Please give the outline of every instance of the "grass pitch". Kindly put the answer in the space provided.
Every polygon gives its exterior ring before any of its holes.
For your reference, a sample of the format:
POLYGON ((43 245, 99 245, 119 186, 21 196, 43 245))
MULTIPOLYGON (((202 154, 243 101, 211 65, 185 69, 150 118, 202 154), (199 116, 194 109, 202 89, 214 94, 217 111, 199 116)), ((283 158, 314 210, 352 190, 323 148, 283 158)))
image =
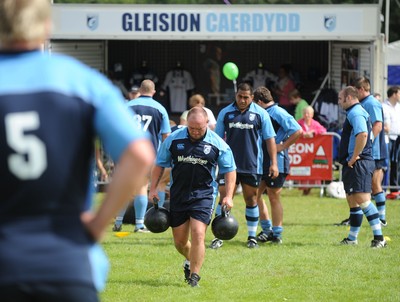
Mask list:
MULTIPOLYGON (((225 241, 224 246, 218 250, 206 249, 206 256, 201 273, 200 288, 190 288, 183 280, 182 264, 184 259, 174 248, 170 229, 160 234, 133 233, 133 225, 123 225, 123 231, 131 231, 129 235, 117 238, 111 230, 111 225, 103 242, 103 246, 110 260, 111 268, 107 286, 101 296, 102 302, 159 301, 356 301, 400 301, 400 216, 400 200, 387 200, 387 216, 388 226, 383 229, 384 235, 390 237, 387 248, 378 250, 371 249, 372 232, 365 218, 360 233, 357 246, 341 246, 337 243, 348 235, 348 226, 333 226, 348 216, 348 208, 345 200, 323 197, 319 197, 319 191, 314 188, 310 196, 302 196, 299 190, 291 190, 285 189, 282 195, 284 210, 284 229, 282 245, 260 244, 260 248, 251 250, 246 247, 247 231, 244 215, 244 203, 241 195, 236 195, 232 214, 238 219, 240 226, 238 235, 232 241, 225 241)), ((213 236, 210 227, 207 232, 206 246, 212 241, 213 236)))

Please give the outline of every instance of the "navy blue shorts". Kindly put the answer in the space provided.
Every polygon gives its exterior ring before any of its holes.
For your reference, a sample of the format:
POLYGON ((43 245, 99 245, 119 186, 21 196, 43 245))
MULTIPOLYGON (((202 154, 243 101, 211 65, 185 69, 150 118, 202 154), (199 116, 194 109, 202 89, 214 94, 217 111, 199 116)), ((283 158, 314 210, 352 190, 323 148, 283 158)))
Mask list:
MULTIPOLYGON (((243 183, 250 186, 254 187, 258 187, 260 183, 261 177, 261 175, 259 174, 253 174, 241 173, 237 173, 236 181, 236 185, 240 184, 238 183, 243 183)), ((223 174, 219 174, 217 178, 217 181, 220 186, 225 186, 225 181, 224 176, 223 174)))
POLYGON ((349 195, 353 193, 371 193, 372 189, 372 175, 375 168, 375 160, 357 160, 353 166, 353 168, 351 168, 346 165, 343 166, 342 173, 342 178, 344 185, 345 192, 349 195))
POLYGON ((388 167, 386 160, 387 159, 382 159, 378 160, 375 160, 375 170, 377 170, 384 169, 382 170, 386 171, 388 167))
POLYGON ((191 218, 193 218, 202 222, 207 225, 209 225, 211 221, 213 210, 213 205, 212 203, 208 206, 204 206, 200 207, 198 206, 194 207, 190 207, 190 206, 185 210, 179 210, 171 209, 170 207, 170 226, 173 227, 177 227, 181 225, 191 218))
POLYGON ((97 292, 94 286, 66 283, 27 282, 21 282, 17 284, 0 285, 1 301, 4 302, 29 302, 33 301, 50 302, 98 302, 99 300, 97 292))
POLYGON ((288 174, 284 173, 279 173, 278 177, 274 179, 267 175, 263 175, 262 178, 266 183, 267 187, 274 188, 282 188, 288 174))

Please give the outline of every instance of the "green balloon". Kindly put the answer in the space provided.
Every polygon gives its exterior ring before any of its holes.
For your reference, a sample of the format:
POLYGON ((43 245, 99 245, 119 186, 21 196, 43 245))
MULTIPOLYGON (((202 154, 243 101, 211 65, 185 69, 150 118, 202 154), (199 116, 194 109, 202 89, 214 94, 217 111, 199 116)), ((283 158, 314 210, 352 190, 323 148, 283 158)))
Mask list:
POLYGON ((223 67, 223 73, 226 78, 230 80, 234 80, 238 77, 239 73, 239 70, 236 64, 231 62, 227 62, 223 67))

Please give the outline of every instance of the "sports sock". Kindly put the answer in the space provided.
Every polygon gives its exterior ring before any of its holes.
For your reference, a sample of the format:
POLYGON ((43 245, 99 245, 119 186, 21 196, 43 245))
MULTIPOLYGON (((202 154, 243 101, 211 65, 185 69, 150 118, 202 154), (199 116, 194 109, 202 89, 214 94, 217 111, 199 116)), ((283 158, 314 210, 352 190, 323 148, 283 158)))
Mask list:
POLYGON ((363 212, 361 208, 362 207, 357 207, 353 208, 350 208, 350 229, 348 237, 348 239, 353 241, 357 239, 362 223, 363 216, 363 212))
POLYGON ((190 261, 187 259, 185 259, 183 266, 186 267, 188 267, 190 270, 190 261))
POLYGON ((386 220, 386 214, 385 212, 386 208, 385 203, 386 205, 386 197, 384 192, 380 192, 380 193, 374 195, 374 198, 376 203, 376 207, 378 211, 379 215, 379 218, 382 220, 386 220))
POLYGON ((144 218, 147 208, 148 201, 148 197, 145 195, 137 195, 134 199, 135 219, 135 224, 136 228, 141 229, 139 228, 144 228, 144 218))
POLYGON ((256 237, 256 233, 258 224, 259 214, 259 209, 257 204, 256 206, 252 207, 246 206, 245 214, 246 218, 248 232, 248 236, 251 237, 256 237))
POLYGON ((367 201, 360 205, 361 208, 368 221, 369 224, 373 232, 374 238, 375 239, 379 240, 383 240, 383 236, 380 222, 379 217, 378 211, 374 204, 369 201, 367 201))
POLYGON ((283 238, 282 237, 283 227, 281 226, 274 226, 272 227, 273 237, 283 238))
POLYGON ((269 234, 272 230, 272 223, 270 219, 266 219, 268 220, 262 220, 260 221, 261 227, 264 233, 269 234))
POLYGON ((221 205, 222 204, 218 203, 215 210, 215 217, 219 216, 220 214, 221 216, 221 205))
POLYGON ((126 210, 126 208, 122 208, 116 217, 115 222, 114 220, 114 225, 118 227, 120 227, 123 223, 123 218, 125 214, 126 210))
POLYGON ((158 191, 159 201, 158 200, 158 204, 161 208, 163 206, 165 202, 165 198, 166 194, 165 191, 158 191))

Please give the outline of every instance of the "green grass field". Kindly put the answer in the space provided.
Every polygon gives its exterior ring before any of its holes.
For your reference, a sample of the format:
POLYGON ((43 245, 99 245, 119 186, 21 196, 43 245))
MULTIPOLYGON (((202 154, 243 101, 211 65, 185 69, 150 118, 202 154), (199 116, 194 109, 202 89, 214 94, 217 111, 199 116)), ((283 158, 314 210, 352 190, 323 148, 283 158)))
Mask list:
MULTIPOLYGON (((360 233, 358 246, 341 246, 337 243, 347 235, 348 227, 332 225, 348 216, 347 202, 343 200, 319 196, 319 190, 314 189, 310 196, 304 196, 296 189, 290 190, 286 189, 283 193, 284 217, 283 245, 260 244, 260 249, 248 249, 245 244, 247 237, 247 232, 244 216, 244 203, 241 195, 236 195, 232 213, 239 220, 240 226, 238 235, 218 250, 206 249, 206 257, 201 273, 200 288, 192 288, 184 283, 182 267, 183 258, 174 248, 170 229, 163 234, 143 234, 133 233, 133 225, 124 225, 123 231, 132 231, 127 237, 117 238, 111 230, 111 225, 103 242, 103 246, 111 262, 111 270, 106 290, 101 294, 102 302, 135 301, 400 301, 400 200, 387 200, 387 214, 388 226, 383 229, 384 235, 391 237, 387 248, 376 250, 369 248, 372 234, 365 217, 360 233)), ((207 233, 207 245, 213 239, 210 227, 207 233)))

